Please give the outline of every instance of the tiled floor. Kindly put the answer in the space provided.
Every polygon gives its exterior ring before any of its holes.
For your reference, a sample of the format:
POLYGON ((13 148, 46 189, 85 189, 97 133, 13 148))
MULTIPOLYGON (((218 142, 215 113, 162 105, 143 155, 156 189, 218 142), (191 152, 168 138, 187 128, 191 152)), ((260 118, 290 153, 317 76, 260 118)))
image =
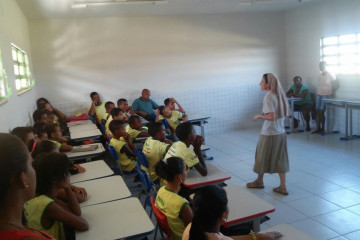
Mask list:
MULTIPOLYGON (((288 196, 283 196, 272 192, 272 188, 279 185, 279 179, 277 175, 265 175, 264 182, 266 187, 262 189, 248 189, 253 193, 275 206, 276 211, 268 215, 271 219, 260 226, 262 230, 278 224, 287 223, 312 236, 317 240, 328 239, 344 240, 348 239, 355 240, 360 239, 360 140, 340 141, 341 134, 336 134, 324 136, 311 134, 306 132, 287 135, 288 150, 290 162, 290 171, 287 175, 288 196)), ((259 135, 260 128, 223 133, 211 134, 206 134, 206 144, 211 147, 209 154, 214 157, 213 163, 231 174, 232 178, 226 183, 230 185, 238 185, 245 186, 246 182, 254 180, 257 175, 252 171, 255 150, 259 135)))

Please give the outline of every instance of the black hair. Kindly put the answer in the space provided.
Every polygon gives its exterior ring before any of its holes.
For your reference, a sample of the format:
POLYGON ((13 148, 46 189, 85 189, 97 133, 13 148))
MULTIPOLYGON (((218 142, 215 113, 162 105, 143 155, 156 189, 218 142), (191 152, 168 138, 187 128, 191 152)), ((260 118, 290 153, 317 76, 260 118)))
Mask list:
POLYGON ((10 133, 11 135, 15 135, 16 136, 25 143, 26 143, 27 138, 28 134, 33 132, 33 129, 30 127, 17 127, 13 129, 10 133))
POLYGON ((158 161, 155 166, 155 171, 156 175, 163 179, 167 180, 168 182, 172 182, 177 174, 182 174, 186 165, 183 159, 179 157, 170 157, 169 159, 163 160, 158 161))
POLYGON ((69 167, 70 165, 68 157, 63 153, 58 153, 55 152, 51 153, 42 153, 36 157, 32 164, 35 170, 37 183, 36 190, 37 195, 48 195, 51 188, 54 180, 59 181, 64 180, 67 176, 69 172, 69 167))
POLYGON ((110 101, 107 101, 105 104, 105 109, 108 109, 112 103, 114 106, 114 103, 110 101))
POLYGON ((33 116, 33 120, 36 122, 40 120, 44 114, 47 114, 45 110, 41 109, 42 110, 38 109, 34 111, 33 116))
POLYGON ((131 117, 130 115, 128 122, 130 126, 134 124, 137 118, 140 122, 140 117, 137 115, 132 115, 131 117))
POLYGON ((224 189, 218 186, 213 185, 209 185, 202 188, 197 191, 193 200, 193 205, 194 215, 189 235, 189 240, 206 240, 204 232, 211 232, 214 227, 219 219, 222 215, 227 209, 228 200, 226 193, 224 189))
POLYGON ((114 107, 116 108, 113 108, 110 112, 110 113, 112 117, 117 116, 122 112, 122 110, 118 108, 114 107))
POLYGON ((18 137, 5 133, 0 133, 0 194, 0 205, 2 205, 7 197, 9 191, 15 178, 19 178, 19 173, 27 171, 27 161, 30 156, 28 151, 25 145, 18 137))
POLYGON ((163 110, 166 108, 164 107, 166 106, 162 105, 158 107, 159 112, 162 116, 163 114, 163 110))
POLYGON ((193 129, 193 126, 191 122, 180 123, 176 128, 176 132, 175 130, 176 135, 179 139, 181 141, 185 141, 187 138, 191 133, 193 129))
POLYGON ((91 92, 90 94, 90 98, 93 99, 94 95, 98 95, 98 93, 96 92, 91 92))
POLYGON ((40 97, 42 98, 37 99, 36 104, 37 104, 37 108, 40 109, 44 108, 43 107, 46 103, 50 103, 46 98, 40 97), (46 102, 44 103, 41 102, 46 102))
POLYGON ((46 129, 47 124, 43 123, 35 123, 32 129, 33 133, 37 135, 39 137, 41 137, 41 135, 45 134, 43 133, 47 134, 46 129))
POLYGON ((49 123, 51 124, 47 124, 45 128, 47 134, 49 139, 51 138, 51 134, 55 132, 57 127, 59 127, 59 125, 55 123, 49 123))
POLYGON ((169 105, 171 101, 170 98, 166 98, 164 101, 164 104, 165 106, 169 105))
POLYGON ((118 106, 122 104, 123 102, 127 102, 127 100, 123 98, 119 98, 121 99, 118 99, 117 104, 118 106))
POLYGON ((295 76, 293 79, 293 80, 297 79, 301 79, 299 80, 302 81, 302 78, 299 76, 295 76))
POLYGON ((267 73, 263 75, 263 77, 265 81, 266 84, 268 84, 268 73, 267 73))
POLYGON ((45 113, 49 116, 50 114, 50 116, 55 114, 53 113, 55 112, 45 109, 44 108, 45 113))
POLYGON ((148 127, 148 132, 150 136, 155 137, 155 136, 158 132, 162 131, 162 126, 163 126, 162 122, 149 122, 148 127))
POLYGON ((39 142, 36 147, 32 154, 31 154, 34 159, 40 154, 43 153, 49 153, 54 152, 58 149, 57 145, 53 142, 48 140, 44 140, 40 142, 39 142))
POLYGON ((124 122, 120 120, 112 120, 109 125, 109 128, 112 133, 118 129, 119 129, 120 126, 124 124, 124 122))

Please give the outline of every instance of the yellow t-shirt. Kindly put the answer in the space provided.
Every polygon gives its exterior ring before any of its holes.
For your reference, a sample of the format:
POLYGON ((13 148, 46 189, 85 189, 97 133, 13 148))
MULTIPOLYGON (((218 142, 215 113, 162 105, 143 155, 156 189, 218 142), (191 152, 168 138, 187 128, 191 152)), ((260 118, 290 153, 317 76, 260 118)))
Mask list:
POLYGON ((189 204, 187 200, 171 190, 170 190, 165 187, 161 187, 158 192, 157 197, 155 201, 155 205, 165 214, 167 218, 168 224, 173 234, 172 239, 177 240, 182 240, 182 235, 185 229, 185 224, 181 218, 181 214, 183 207, 189 204))
POLYGON ((103 116, 106 114, 105 103, 106 102, 102 102, 101 105, 97 106, 95 106, 95 111, 98 123, 102 122, 101 121, 102 118, 103 120, 103 116))
POLYGON ((182 158, 185 162, 189 169, 193 167, 198 164, 199 164, 199 160, 194 151, 193 150, 188 148, 185 143, 184 143, 180 141, 179 142, 175 142, 170 148, 165 156, 164 160, 165 159, 167 159, 170 157, 178 157, 182 158))
POLYGON ((61 149, 62 144, 59 142, 55 140, 50 140, 49 138, 49 142, 50 141, 54 143, 55 143, 59 150, 61 149))
POLYGON ((109 117, 110 119, 111 115, 110 114, 105 112, 105 113, 102 118, 102 120, 103 120, 107 121, 109 117))
MULTIPOLYGON (((169 146, 169 144, 160 141, 152 138, 148 138, 145 142, 143 146, 143 150, 142 150, 146 157, 148 161, 151 177, 152 178, 148 177, 154 181, 158 179, 158 176, 156 175, 154 167, 158 161, 163 159, 169 146)), ((140 167, 147 172, 146 168, 142 166, 140 167)))
POLYGON ((59 120, 58 116, 54 113, 54 118, 53 123, 59 124, 59 120))
POLYGON ((166 119, 173 133, 174 132, 175 132, 176 127, 180 124, 180 121, 183 117, 183 113, 180 112, 176 110, 173 110, 171 113, 171 114, 170 118, 166 118, 160 114, 159 119, 160 120, 166 119))
POLYGON ((114 118, 110 115, 105 124, 106 134, 108 134, 112 137, 113 137, 112 133, 109 128, 109 126, 111 122, 113 119, 114 118))
POLYGON ((129 125, 125 127, 125 131, 130 135, 130 138, 131 142, 134 142, 135 138, 141 133, 141 131, 131 128, 130 125, 129 125))
POLYGON ((110 145, 114 147, 118 155, 118 160, 119 164, 123 171, 125 171, 129 172, 135 169, 135 159, 132 159, 134 158, 128 156, 125 152, 123 153, 120 152, 123 147, 128 145, 126 143, 126 142, 113 138, 112 138, 110 142, 110 145))
POLYGON ((36 197, 26 202, 25 201, 24 208, 25 215, 27 222, 28 226, 45 232, 53 237, 58 240, 63 240, 65 239, 65 235, 63 225, 62 223, 58 221, 54 221, 53 225, 49 228, 47 228, 43 227, 41 223, 41 219, 43 215, 46 211, 49 206, 55 202, 54 200, 44 195, 43 195, 36 197))

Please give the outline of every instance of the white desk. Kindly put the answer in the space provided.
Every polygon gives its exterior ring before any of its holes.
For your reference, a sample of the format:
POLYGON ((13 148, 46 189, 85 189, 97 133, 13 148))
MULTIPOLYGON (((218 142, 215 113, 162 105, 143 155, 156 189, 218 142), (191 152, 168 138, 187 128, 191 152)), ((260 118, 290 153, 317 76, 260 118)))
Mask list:
POLYGON ((191 189, 192 189, 207 185, 218 184, 222 183, 227 180, 231 178, 231 175, 224 171, 207 162, 206 163, 208 173, 207 176, 203 176, 194 168, 190 170, 187 174, 187 177, 183 185, 191 189))
POLYGON ((78 125, 88 124, 92 124, 94 123, 90 120, 82 120, 80 121, 75 121, 69 122, 68 121, 67 126, 70 127, 78 125))
POLYGON ((75 161, 81 159, 86 159, 87 162, 93 158, 100 156, 105 150, 102 144, 100 143, 95 143, 90 145, 98 145, 98 147, 96 150, 92 151, 79 152, 75 152, 69 151, 71 152, 66 152, 64 153, 68 156, 69 160, 75 161))
POLYGON ((71 140, 80 141, 86 140, 99 138, 102 134, 99 129, 92 129, 90 130, 83 130, 72 132, 70 132, 70 136, 71 140))
POLYGON ((81 217, 87 220, 89 224, 89 230, 84 232, 76 232, 76 239, 79 240, 105 240, 110 239, 108 240, 147 235, 154 231, 154 226, 141 204, 137 198, 127 198, 124 199, 106 203, 89 206, 82 209, 82 215, 81 217))
POLYGON ((267 214, 275 211, 274 205, 273 206, 262 199, 253 194, 244 187, 243 186, 232 186, 228 186, 223 188, 226 190, 228 199, 229 215, 226 223, 223 224, 224 227, 228 227, 236 225, 247 222, 252 222, 253 226, 252 227, 253 231, 256 232, 260 231, 260 219, 267 214))
POLYGON ((99 160, 97 161, 90 162, 82 164, 79 165, 83 167, 87 170, 83 173, 79 173, 71 176, 70 181, 71 184, 90 180, 108 176, 113 175, 114 173, 103 160, 99 160))
POLYGON ((76 125, 69 127, 69 132, 84 131, 95 129, 97 129, 97 126, 95 124, 91 123, 92 124, 86 124, 76 125))
POLYGON ((113 176, 82 182, 75 184, 75 186, 85 188, 88 194, 87 195, 88 197, 86 201, 79 204, 82 207, 84 207, 101 203, 117 200, 130 197, 131 193, 129 190, 122 177, 118 175, 113 176))
POLYGON ((290 128, 290 132, 292 133, 297 131, 294 131, 294 106, 295 102, 297 102, 303 100, 303 98, 288 98, 289 103, 290 101, 291 111, 291 115, 290 128))
POLYGON ((265 230, 260 232, 263 233, 273 231, 278 231, 282 233, 284 235, 278 240, 315 240, 314 238, 299 230, 295 228, 290 225, 286 224, 281 224, 265 230))

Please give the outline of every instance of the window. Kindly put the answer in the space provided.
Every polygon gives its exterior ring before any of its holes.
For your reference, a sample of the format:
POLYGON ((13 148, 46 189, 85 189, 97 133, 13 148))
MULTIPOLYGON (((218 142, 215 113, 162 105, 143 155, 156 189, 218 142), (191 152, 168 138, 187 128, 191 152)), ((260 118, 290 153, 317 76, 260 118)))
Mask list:
POLYGON ((14 63, 15 84, 18 94, 20 94, 31 88, 34 84, 34 83, 30 70, 28 57, 25 51, 22 50, 13 44, 12 45, 12 55, 14 63))
POLYGON ((6 101, 3 99, 9 98, 11 95, 11 90, 10 86, 8 82, 7 76, 4 68, 3 67, 2 63, 1 52, 0 53, 0 104, 6 101))
POLYGON ((360 74, 360 33, 356 34, 351 34, 320 38, 320 50, 321 60, 327 62, 329 71, 335 74, 360 74))

